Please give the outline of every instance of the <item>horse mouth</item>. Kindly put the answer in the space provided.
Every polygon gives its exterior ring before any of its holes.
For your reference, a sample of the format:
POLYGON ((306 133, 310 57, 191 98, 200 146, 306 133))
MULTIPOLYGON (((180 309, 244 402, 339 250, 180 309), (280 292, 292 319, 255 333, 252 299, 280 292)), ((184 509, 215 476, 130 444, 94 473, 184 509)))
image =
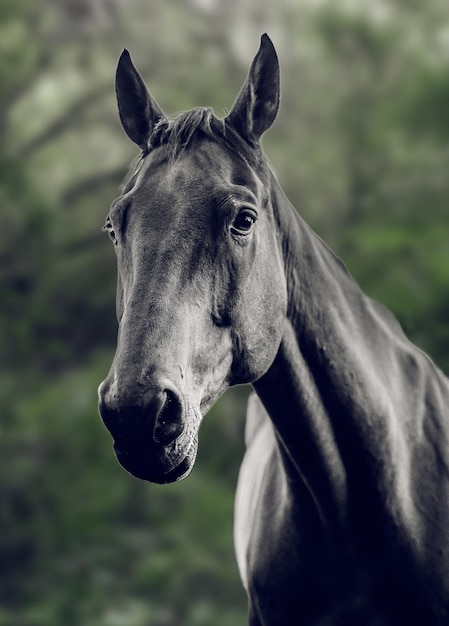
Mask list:
POLYGON ((171 445, 162 448, 151 445, 146 446, 142 441, 136 442, 114 440, 113 446, 116 457, 121 466, 132 475, 139 479, 158 484, 165 484, 183 480, 191 471, 196 459, 198 444, 197 431, 187 438, 184 434, 171 445))
POLYGON ((193 467, 196 456, 196 446, 192 446, 181 460, 175 464, 165 469, 162 464, 155 464, 151 456, 140 451, 136 451, 118 447, 115 443, 114 450, 117 460, 123 468, 136 478, 150 482, 160 484, 165 484, 175 482, 183 479, 189 474, 193 467))

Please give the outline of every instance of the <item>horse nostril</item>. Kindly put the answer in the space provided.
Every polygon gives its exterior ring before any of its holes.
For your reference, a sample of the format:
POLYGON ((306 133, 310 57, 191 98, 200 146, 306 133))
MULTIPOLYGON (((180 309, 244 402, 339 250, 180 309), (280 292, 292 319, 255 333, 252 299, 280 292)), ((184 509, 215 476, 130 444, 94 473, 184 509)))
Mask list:
POLYGON ((182 404, 176 393, 170 390, 164 390, 165 401, 156 419, 153 437, 155 442, 160 445, 167 446, 178 438, 184 430, 183 413, 183 409, 182 404))

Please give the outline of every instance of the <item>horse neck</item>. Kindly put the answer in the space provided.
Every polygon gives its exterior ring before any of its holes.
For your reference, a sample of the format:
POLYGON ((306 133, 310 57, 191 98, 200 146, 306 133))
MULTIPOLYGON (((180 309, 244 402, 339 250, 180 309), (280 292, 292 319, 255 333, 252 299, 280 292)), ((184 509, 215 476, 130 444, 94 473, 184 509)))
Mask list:
MULTIPOLYGON (((276 358, 267 374, 256 383, 255 387, 273 421, 287 470, 294 483, 300 476, 302 485, 306 485, 318 509, 322 521, 328 528, 341 529, 351 517, 348 510, 357 504, 376 511, 387 501, 396 503, 393 515, 413 525, 414 493, 409 478, 424 423, 428 429, 436 429, 443 412, 447 420, 449 393, 447 381, 426 356, 408 342, 392 315, 382 307, 364 296, 341 262, 297 215, 273 178, 272 197, 275 214, 283 240, 283 254, 289 301, 284 335, 276 358)), ((447 446, 449 435, 445 425, 444 440, 447 446)))

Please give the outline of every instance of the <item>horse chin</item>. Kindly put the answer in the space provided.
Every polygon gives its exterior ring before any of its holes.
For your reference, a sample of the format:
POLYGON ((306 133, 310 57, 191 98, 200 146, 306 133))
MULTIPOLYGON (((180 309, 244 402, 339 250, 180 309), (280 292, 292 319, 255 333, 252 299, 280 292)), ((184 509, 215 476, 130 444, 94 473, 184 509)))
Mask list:
POLYGON ((114 445, 114 450, 118 461, 123 468, 132 475, 137 478, 145 481, 160 484, 165 484, 179 481, 187 477, 193 468, 197 453, 197 441, 195 438, 182 456, 177 455, 176 462, 170 461, 170 454, 159 455, 153 456, 150 451, 122 449, 116 442, 114 445))

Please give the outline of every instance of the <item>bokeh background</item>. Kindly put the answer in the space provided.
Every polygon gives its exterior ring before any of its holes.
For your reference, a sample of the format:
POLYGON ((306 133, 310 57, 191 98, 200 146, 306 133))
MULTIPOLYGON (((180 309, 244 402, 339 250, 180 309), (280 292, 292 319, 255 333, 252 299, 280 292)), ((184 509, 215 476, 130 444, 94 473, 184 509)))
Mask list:
POLYGON ((232 510, 237 471, 243 451, 242 436, 246 387, 227 392, 202 425, 198 464, 187 481, 161 488, 132 479, 116 463, 109 438, 96 412, 96 387, 108 371, 115 345, 115 255, 101 226, 136 150, 123 134, 116 113, 113 80, 118 54, 127 46, 157 101, 169 114, 198 105, 211 105, 219 116, 231 106, 259 44, 260 33, 268 31, 277 47, 282 67, 282 109, 276 125, 264 138, 264 148, 284 189, 302 215, 345 261, 365 291, 393 309, 409 336, 445 370, 449 370, 449 11, 446 0, 99 0, 2 0, 0 7, 0 466, 0 626, 234 626, 245 623, 246 600, 239 581, 232 549, 232 510))

